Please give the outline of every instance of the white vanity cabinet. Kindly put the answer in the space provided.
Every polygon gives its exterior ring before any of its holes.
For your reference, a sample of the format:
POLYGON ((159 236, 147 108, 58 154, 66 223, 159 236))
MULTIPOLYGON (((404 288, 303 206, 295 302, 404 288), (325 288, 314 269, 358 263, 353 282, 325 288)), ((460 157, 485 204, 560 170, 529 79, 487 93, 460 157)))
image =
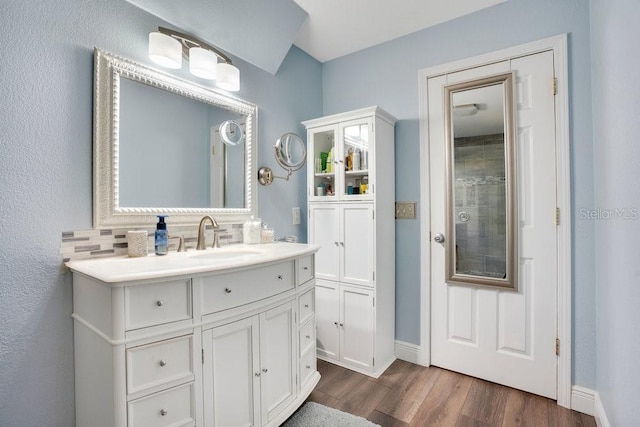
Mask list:
POLYGON ((395 209, 394 126, 396 119, 379 107, 371 107, 349 112, 306 121, 309 158, 308 173, 308 230, 309 242, 320 246, 316 259, 316 308, 318 357, 376 378, 395 360, 395 209), (322 162, 325 156, 333 161, 322 162))
POLYGON ((266 256, 258 262, 236 263, 230 269, 218 261, 209 268, 206 262, 193 260, 186 255, 172 253, 162 259, 152 256, 142 259, 115 258, 111 260, 71 261, 67 265, 73 270, 76 385, 76 426, 91 426, 277 426, 289 417, 305 400, 319 380, 315 359, 314 246, 278 243, 271 246, 271 257, 266 256), (109 270, 129 269, 129 273, 111 276, 109 270), (167 264, 161 272, 153 271, 166 260, 167 264), (140 264, 139 272, 130 267, 140 264))

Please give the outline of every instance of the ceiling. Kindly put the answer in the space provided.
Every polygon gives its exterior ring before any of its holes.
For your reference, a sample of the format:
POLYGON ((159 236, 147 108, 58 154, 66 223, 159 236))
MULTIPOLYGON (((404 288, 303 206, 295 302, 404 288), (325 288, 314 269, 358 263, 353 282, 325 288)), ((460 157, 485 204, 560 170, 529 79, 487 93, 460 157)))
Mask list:
POLYGON ((297 46, 321 62, 325 62, 494 5, 507 0, 404 0, 400 1, 384 0, 154 0, 126 0, 172 25, 262 69, 275 74, 293 44, 297 46))

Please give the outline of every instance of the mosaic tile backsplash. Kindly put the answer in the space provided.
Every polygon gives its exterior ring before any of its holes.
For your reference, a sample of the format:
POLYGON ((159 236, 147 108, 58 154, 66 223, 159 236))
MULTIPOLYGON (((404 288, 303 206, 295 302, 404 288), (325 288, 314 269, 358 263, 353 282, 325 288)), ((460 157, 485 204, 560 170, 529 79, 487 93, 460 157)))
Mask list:
MULTIPOLYGON (((70 231, 62 233, 62 240, 60 252, 64 262, 83 259, 114 256, 127 255, 128 250, 127 243, 127 231, 134 229, 92 229, 90 230, 70 231)), ((242 224, 221 224, 218 231, 220 245, 243 243, 242 224)), ((197 240, 197 226, 174 226, 169 228, 169 236, 183 236, 187 250, 196 248, 197 240)), ((155 227, 135 228, 135 230, 145 230, 149 233, 148 242, 148 253, 154 253, 154 237, 155 227)), ((207 244, 211 245, 213 238, 213 228, 208 224, 205 235, 207 244)), ((169 243, 169 251, 176 251, 180 239, 170 238, 169 243)))

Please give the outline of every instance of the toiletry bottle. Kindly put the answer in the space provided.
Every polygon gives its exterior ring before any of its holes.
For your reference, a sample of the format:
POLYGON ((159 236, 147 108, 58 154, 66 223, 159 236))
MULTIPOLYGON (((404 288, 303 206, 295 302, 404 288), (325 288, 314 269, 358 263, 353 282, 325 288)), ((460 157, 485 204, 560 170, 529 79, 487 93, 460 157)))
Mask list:
POLYGON ((168 215, 157 215, 159 220, 156 226, 155 237, 155 251, 156 255, 166 255, 168 251, 168 239, 166 227, 165 219, 168 215))
POLYGON ((353 155, 352 170, 357 171, 361 169, 361 154, 360 149, 356 149, 353 155))
POLYGON ((326 172, 328 173, 332 173, 333 171, 333 147, 332 147, 329 152, 327 157, 326 168, 326 172))

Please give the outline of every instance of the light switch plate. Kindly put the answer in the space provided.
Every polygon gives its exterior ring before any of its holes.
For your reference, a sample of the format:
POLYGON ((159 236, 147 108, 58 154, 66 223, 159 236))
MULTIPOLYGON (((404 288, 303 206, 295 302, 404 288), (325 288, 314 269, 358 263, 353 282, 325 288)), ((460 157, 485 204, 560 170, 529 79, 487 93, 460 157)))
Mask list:
POLYGON ((292 215, 293 225, 299 225, 301 221, 300 215, 300 207, 293 207, 292 210, 292 215))
POLYGON ((395 202, 395 219, 416 219, 416 202, 395 202))

